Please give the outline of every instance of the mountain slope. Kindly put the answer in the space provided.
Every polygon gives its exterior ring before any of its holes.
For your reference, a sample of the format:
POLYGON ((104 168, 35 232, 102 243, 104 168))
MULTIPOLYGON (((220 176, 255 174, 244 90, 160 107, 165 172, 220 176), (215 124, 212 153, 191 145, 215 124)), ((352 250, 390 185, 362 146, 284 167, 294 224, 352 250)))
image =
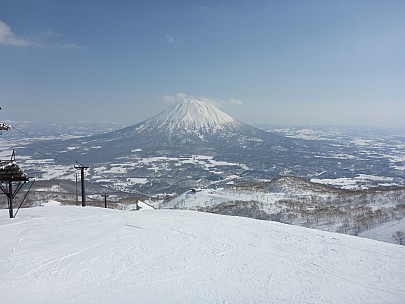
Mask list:
POLYGON ((389 242, 395 242, 391 235, 397 230, 402 231, 401 224, 390 229, 384 228, 386 224, 392 225, 405 217, 405 187, 383 187, 364 190, 346 190, 315 183, 296 177, 287 176, 275 178, 269 182, 265 182, 238 184, 232 184, 221 187, 206 189, 192 189, 159 206, 163 208, 185 209, 202 211, 226 215, 242 216, 264 220, 270 220, 322 230, 362 236, 389 242), (380 237, 380 226, 384 235, 380 237))
MULTIPOLYGON (((188 144, 192 143, 195 147, 208 146, 217 146, 225 141, 230 144, 235 143, 244 143, 261 142, 265 139, 269 139, 269 133, 247 125, 237 120, 220 110, 210 103, 195 99, 187 100, 178 101, 178 103, 157 115, 140 123, 118 131, 100 137, 107 137, 113 140, 126 138, 127 139, 139 139, 142 141, 142 137, 148 137, 149 140, 145 140, 145 144, 156 146, 163 146, 177 148, 181 146, 184 149, 191 148, 188 144), (151 143, 150 138, 158 139, 151 143)), ((284 137, 273 134, 275 138, 280 139, 284 137)), ((294 140, 286 140, 290 142, 294 142, 294 140)))
MULTIPOLYGON (((167 155, 172 156, 202 154, 240 162, 247 161, 269 167, 270 156, 272 164, 276 162, 284 162, 288 159, 298 159, 299 153, 311 154, 313 150, 332 149, 329 145, 313 143, 309 146, 306 140, 292 139, 249 126, 233 118, 209 103, 199 100, 192 99, 190 100, 183 100, 159 114, 138 124, 113 132, 85 138, 71 140, 55 144, 60 146, 60 150, 66 151, 67 146, 75 147, 68 153, 73 157, 79 158, 84 162, 104 162, 133 154, 134 149, 142 150, 141 156, 167 155)), ((60 162, 65 159, 63 154, 56 156, 60 162)))
POLYGON ((16 219, 8 219, 5 209, 0 214, 0 236, 3 240, 0 249, 0 287, 3 293, 2 303, 200 303, 402 303, 405 296, 405 270, 402 266, 405 255, 405 247, 271 222, 185 211, 163 211, 128 212, 86 207, 38 207, 21 210, 16 219))

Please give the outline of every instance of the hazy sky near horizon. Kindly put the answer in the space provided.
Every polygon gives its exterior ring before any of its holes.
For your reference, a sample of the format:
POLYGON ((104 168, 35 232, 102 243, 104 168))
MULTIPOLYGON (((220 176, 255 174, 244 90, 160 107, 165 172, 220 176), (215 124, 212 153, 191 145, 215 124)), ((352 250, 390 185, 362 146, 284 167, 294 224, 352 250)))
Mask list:
POLYGON ((288 124, 344 124, 383 127, 405 127, 405 1, 379 1, 369 0, 337 1, 185 1, 41 0, 0 0, 0 107, 0 120, 63 121, 104 121, 134 124, 150 117, 167 108, 172 102, 185 96, 211 100, 227 113, 247 123, 288 124))

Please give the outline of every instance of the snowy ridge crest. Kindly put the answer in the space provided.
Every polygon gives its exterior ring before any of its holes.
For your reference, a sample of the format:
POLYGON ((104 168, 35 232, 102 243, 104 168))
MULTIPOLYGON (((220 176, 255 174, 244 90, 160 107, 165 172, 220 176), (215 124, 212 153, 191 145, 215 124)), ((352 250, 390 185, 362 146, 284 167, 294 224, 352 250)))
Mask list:
POLYGON ((224 129, 231 124, 237 121, 236 120, 213 105, 204 101, 196 99, 186 99, 179 102, 173 106, 145 122, 147 124, 153 124, 155 128, 163 128, 170 131, 183 130, 188 130, 190 131, 195 130, 214 131, 224 129))

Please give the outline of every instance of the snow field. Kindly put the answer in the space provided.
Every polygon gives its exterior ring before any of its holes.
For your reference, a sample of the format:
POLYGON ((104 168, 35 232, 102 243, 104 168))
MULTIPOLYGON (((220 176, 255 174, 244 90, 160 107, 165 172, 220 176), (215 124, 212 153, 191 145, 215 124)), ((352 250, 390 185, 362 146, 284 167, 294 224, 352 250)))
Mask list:
POLYGON ((223 202, 234 201, 240 200, 241 201, 246 201, 257 200, 266 204, 266 211, 271 212, 276 212, 281 211, 273 204, 278 200, 284 198, 285 194, 283 193, 269 193, 249 191, 243 191, 227 190, 223 188, 215 189, 202 189, 196 193, 189 191, 184 193, 167 203, 163 208, 183 208, 196 209, 202 207, 217 205, 223 202))
POLYGON ((0 235, 2 242, 0 249, 0 289, 2 293, 2 303, 403 303, 405 296, 405 269, 402 265, 405 258, 405 247, 396 245, 271 222, 188 211, 164 210, 138 212, 120 211, 100 208, 51 206, 46 208, 22 209, 16 219, 7 219, 7 210, 0 211, 0 235))

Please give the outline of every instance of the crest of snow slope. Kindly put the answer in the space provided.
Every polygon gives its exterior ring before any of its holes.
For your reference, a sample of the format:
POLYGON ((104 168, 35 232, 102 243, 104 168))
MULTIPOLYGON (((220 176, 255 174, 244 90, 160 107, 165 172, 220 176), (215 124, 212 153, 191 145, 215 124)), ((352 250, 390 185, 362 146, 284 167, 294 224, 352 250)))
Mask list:
POLYGON ((403 303, 405 296, 405 269, 403 263, 405 256, 405 247, 396 245, 271 222, 188 211, 163 210, 139 212, 128 212, 98 208, 60 207, 22 209, 16 219, 8 219, 7 210, 0 210, 0 287, 3 303, 236 303, 403 303))
POLYGON ((170 132, 174 132, 178 130, 195 130, 214 131, 224 129, 230 124, 234 123, 235 119, 230 116, 208 102, 196 99, 186 99, 181 101, 159 114, 144 122, 144 125, 149 127, 166 129, 170 132))

